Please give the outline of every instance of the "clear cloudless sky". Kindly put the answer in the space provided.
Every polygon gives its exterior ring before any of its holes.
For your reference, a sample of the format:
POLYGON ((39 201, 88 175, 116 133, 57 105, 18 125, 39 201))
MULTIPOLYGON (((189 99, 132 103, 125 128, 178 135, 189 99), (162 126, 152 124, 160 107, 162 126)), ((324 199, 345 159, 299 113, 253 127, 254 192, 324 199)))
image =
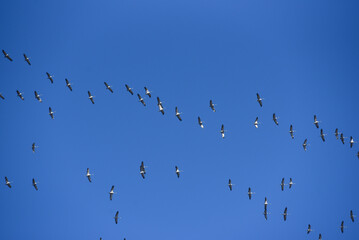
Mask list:
POLYGON ((0 49, 5 49, 14 61, 0 57, 0 91, 6 99, 0 99, 0 239, 124 239, 255 239, 317 239, 320 232, 324 239, 359 239, 359 217, 352 223, 349 217, 350 209, 359 216, 359 174, 358 143, 351 149, 348 144, 350 135, 359 142, 358 92, 359 88, 359 2, 354 0, 343 1, 335 0, 228 0, 224 1, 200 0, 43 1, 13 1, 0 2, 0 49), (320 137, 320 130, 312 124, 315 113, 327 136, 324 144, 320 137), (281 192, 280 181, 284 177, 287 185, 291 176, 295 184, 281 192), (347 137, 345 145, 334 137, 335 127, 347 137), (160 114, 155 103, 158 95, 165 107, 165 115, 160 114), (140 178, 139 167, 142 160, 147 167, 146 179, 140 178), (265 196, 269 201, 267 222, 262 214, 265 196), (180 123, 173 113, 176 105, 183 114, 180 123), (137 93, 141 93, 147 104, 146 108, 138 102, 137 93), (262 109, 256 101, 257 91, 264 98, 262 109), (220 137, 221 123, 227 129, 225 140, 220 137), (144 93, 144 85, 153 91, 151 100, 144 93), (89 183, 86 177, 86 168, 90 168, 93 182, 89 183), (134 88, 135 96, 126 92, 125 83, 134 88), (291 123, 294 127, 295 139, 291 139, 288 131, 291 123), (271 120, 274 111, 279 117, 279 127, 271 120), (73 85, 72 93, 65 87, 66 77, 73 85), (38 182, 39 191, 35 191, 31 184, 32 177, 38 182), (108 194, 113 184, 116 192, 111 202, 108 194), (86 93, 90 89, 96 104, 91 104, 86 93), (51 120, 48 114, 49 105, 55 112, 55 119, 51 120), (249 186, 255 193, 251 201, 246 194, 249 186), (214 114, 208 106, 212 98, 217 110, 214 114), (175 175, 175 164, 183 171, 179 179, 175 175), (46 71, 55 76, 53 85, 46 77, 46 71), (5 175, 13 182, 10 190, 5 184, 5 175), (23 52, 31 58, 31 67, 24 61, 23 52), (112 86, 114 94, 105 89, 104 80, 112 86), (306 153, 301 146, 306 137, 309 145, 306 153), (116 226, 113 218, 117 210, 121 218, 116 226), (34 89, 41 95, 42 103, 35 100, 34 89), (260 124, 257 130, 252 123, 258 115, 260 124), (282 213, 288 207, 288 219, 284 223, 282 213), (204 129, 199 128, 197 116, 203 119, 204 129), (312 224, 313 232, 306 235, 307 224, 312 224), (30 148, 34 141, 38 147, 35 155, 30 148), (230 177, 234 185, 231 193, 227 185, 230 177), (23 93, 24 101, 16 96, 17 89, 23 93), (342 219, 345 225, 344 234, 339 231, 342 219))

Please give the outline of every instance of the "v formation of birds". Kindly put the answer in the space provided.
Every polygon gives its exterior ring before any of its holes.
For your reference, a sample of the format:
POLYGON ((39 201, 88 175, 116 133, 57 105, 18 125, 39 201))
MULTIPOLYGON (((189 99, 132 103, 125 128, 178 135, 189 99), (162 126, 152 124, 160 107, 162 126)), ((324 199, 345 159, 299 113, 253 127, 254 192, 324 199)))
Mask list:
MULTIPOLYGON (((293 180, 291 177, 288 184, 285 183, 285 178, 282 178, 280 185, 282 192, 287 184, 290 190, 294 184, 293 180)), ((342 144, 345 144, 345 138, 343 134, 339 132, 338 128, 333 132, 337 140, 341 140, 342 144)), ((145 179, 146 173, 146 167, 142 161, 139 168, 139 172, 142 178, 145 179)), ((266 220, 267 220, 269 212, 268 211, 268 201, 266 196, 264 202, 264 210, 263 214, 266 220)), ((157 101, 158 110, 163 116, 165 113, 163 104, 158 96, 157 101)), ((181 113, 176 105, 174 115, 179 121, 182 121, 181 113)), ((147 106, 145 100, 140 93, 137 93, 138 100, 143 106, 147 106)), ((147 96, 149 100, 152 97, 151 91, 145 86, 143 94, 147 96)), ((263 108, 263 98, 261 98, 259 93, 256 93, 258 105, 263 108)), ((87 90, 89 101, 93 104, 95 104, 95 99, 91 92, 87 90)), ((116 225, 121 218, 119 215, 119 211, 116 211, 113 218, 116 225)), ((223 123, 219 130, 221 138, 225 138, 225 129, 223 123)), ((283 211, 282 215, 285 222, 288 216, 288 207, 286 206, 283 211)), ((115 187, 113 184, 109 192, 109 200, 112 201, 115 187)), ((215 105, 212 100, 209 100, 209 107, 211 111, 216 112, 215 105)), ((91 173, 88 167, 85 175, 90 183, 92 182, 91 173)), ((66 77, 64 86, 65 86, 71 91, 73 90, 70 82, 66 77)), ((250 201, 255 193, 255 192, 249 187, 247 193, 250 201)), ((111 86, 106 82, 104 82, 105 89, 114 94, 114 92, 111 86)), ((39 189, 38 184, 34 177, 32 180, 32 185, 37 192, 39 189)), ((294 129, 293 125, 290 125, 289 132, 291 139, 294 139, 294 129)), ((12 62, 13 60, 5 50, 1 50, 5 58, 12 62)), ((279 126, 278 116, 273 112, 273 121, 275 125, 279 126)), ((133 89, 125 83, 125 88, 129 94, 134 95, 133 89)), ((318 130, 319 128, 319 120, 315 114, 313 123, 318 130)), ((175 166, 174 172, 179 179, 181 171, 178 166, 175 166)), ((23 101, 25 100, 23 93, 16 89, 17 96, 23 101)), ((11 189, 12 185, 7 176, 5 176, 5 185, 11 189)), ((47 79, 52 83, 54 82, 54 78, 50 73, 46 72, 47 79)), ((54 112, 50 105, 48 113, 51 119, 54 119, 54 112)), ((326 134, 325 134, 323 129, 320 129, 320 137, 324 143, 326 134)), ((302 145, 304 151, 307 151, 308 143, 308 139, 305 139, 302 145)), ((25 62, 30 66, 31 66, 30 58, 25 54, 23 54, 25 62)), ((42 102, 41 98, 37 91, 34 91, 34 96, 37 101, 42 102)), ((205 128, 202 119, 198 115, 198 124, 201 128, 205 128)), ((340 232, 344 234, 344 221, 342 220, 339 226, 340 232)), ((261 125, 257 116, 254 122, 254 127, 257 128, 261 125)), ((350 135, 349 144, 351 149, 354 145, 354 138, 350 135)), ((230 178, 228 182, 229 191, 232 191, 234 186, 230 178)), ((350 220, 354 222, 355 215, 351 209, 349 214, 350 220)), ((313 231, 311 224, 308 224, 307 229, 307 235, 313 231)), ((32 143, 31 146, 33 152, 35 153, 37 147, 36 143, 32 143)), ((0 98, 5 101, 5 96, 0 91, 0 98)), ((319 232, 319 240, 322 239, 322 234, 319 232)), ((359 150, 356 155, 359 160, 359 150)))

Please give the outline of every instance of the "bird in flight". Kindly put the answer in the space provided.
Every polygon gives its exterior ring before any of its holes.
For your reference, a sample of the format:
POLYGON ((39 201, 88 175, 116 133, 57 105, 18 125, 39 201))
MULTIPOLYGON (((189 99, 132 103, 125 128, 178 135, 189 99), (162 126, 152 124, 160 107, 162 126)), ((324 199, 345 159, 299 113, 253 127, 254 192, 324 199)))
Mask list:
POLYGON ((325 142, 325 137, 326 133, 325 135, 322 128, 320 131, 320 135, 323 142, 325 142))
POLYGON ((283 177, 280 185, 281 185, 281 190, 284 191, 284 186, 287 184, 283 183, 286 181, 285 180, 283 177))
POLYGON ((47 77, 51 82, 53 85, 53 77, 50 73, 46 72, 47 77))
POLYGON ((162 114, 163 116, 164 114, 164 109, 162 103, 163 102, 161 102, 159 97, 157 97, 157 103, 159 110, 162 114))
POLYGON ((115 192, 114 191, 114 184, 111 188, 110 193, 109 191, 110 199, 111 201, 112 199, 112 197, 115 192))
POLYGON ((254 123, 254 125, 257 129, 258 127, 258 123, 259 125, 258 118, 257 116, 256 119, 254 123))
POLYGON ((265 219, 267 220, 267 218, 268 214, 267 209, 265 209, 263 214, 264 214, 265 219))
POLYGON ((341 224, 340 229, 342 234, 344 231, 344 221, 342 221, 341 224))
POLYGON ((36 191, 38 191, 38 187, 36 182, 34 178, 32 180, 32 184, 34 187, 36 191))
POLYGON ((294 183, 293 184, 292 178, 290 178, 289 187, 290 189, 294 183))
POLYGON ((284 220, 285 222, 287 219, 287 214, 288 216, 287 212, 287 208, 286 206, 283 214, 284 220))
POLYGON ((225 136, 225 135, 224 132, 225 134, 224 125, 223 124, 222 124, 220 132, 223 139, 225 136))
POLYGON ((140 173, 143 179, 145 179, 146 170, 145 169, 144 163, 142 160, 140 167, 140 173))
POLYGON ((16 90, 17 96, 22 100, 24 100, 24 98, 22 94, 19 90, 16 90))
POLYGON ((232 187, 233 185, 231 180, 230 178, 228 182, 228 186, 230 190, 231 191, 232 191, 232 187))
POLYGON ((11 185, 11 183, 5 175, 5 183, 9 188, 13 187, 11 185))
POLYGON ((0 98, 4 100, 5 98, 0 92, 0 98))
POLYGON ((66 86, 70 89, 68 90, 72 91, 72 87, 70 82, 69 82, 67 78, 65 78, 66 86))
POLYGON ((294 139, 294 132, 293 127, 294 126, 290 125, 290 129, 289 133, 290 133, 292 139, 294 139))
POLYGON ((305 151, 307 150, 307 139, 305 139, 303 145, 302 145, 305 151))
POLYGON ((318 122, 317 117, 318 116, 314 115, 314 126, 315 124, 316 128, 319 128, 319 120, 318 122))
POLYGON ((179 121, 182 121, 182 119, 180 115, 181 114, 178 110, 178 108, 176 105, 175 110, 175 114, 179 121))
POLYGON ((148 87, 144 87, 145 91, 145 95, 147 95, 150 99, 151 97, 151 92, 146 88, 148 87))
POLYGON ((257 101, 259 104, 261 108, 262 106, 262 100, 263 100, 257 92, 256 96, 257 94, 257 101))
POLYGON ((23 55, 25 60, 28 64, 29 65, 31 65, 30 61, 26 54, 24 53, 23 55))
POLYGON ((33 144, 32 142, 32 150, 34 154, 35 152, 35 151, 38 146, 35 145, 35 141, 33 144))
POLYGON ((317 239, 322 240, 322 236, 323 235, 319 234, 319 238, 317 239))
POLYGON ((312 225, 308 224, 307 233, 308 234, 312 231, 311 226, 312 225))
POLYGON ((145 104, 144 99, 139 95, 141 94, 137 94, 139 101, 144 105, 142 106, 146 106, 146 102, 145 104))
POLYGON ((344 137, 345 138, 342 132, 340 135, 340 140, 341 140, 344 145, 345 143, 344 137))
POLYGON ((203 123, 200 117, 198 115, 198 123, 202 129, 203 127, 204 129, 203 123))
POLYGON ((9 54, 6 53, 5 50, 2 50, 2 52, 4 55, 4 57, 11 61, 13 61, 11 57, 10 58, 9 54))
POLYGON ((90 97, 88 97, 92 103, 92 104, 96 103, 94 101, 94 96, 91 95, 90 91, 88 91, 88 96, 90 97))
POLYGON ((42 102, 42 98, 41 100, 39 93, 38 95, 37 91, 34 91, 35 97, 39 102, 42 102))
POLYGON ((115 219, 115 223, 118 224, 119 215, 118 217, 119 214, 119 211, 117 211, 114 218, 115 219))
POLYGON ((53 118, 54 120, 54 112, 53 112, 51 107, 49 107, 49 114, 52 120, 53 118))
POLYGON ((350 148, 352 148, 354 143, 355 143, 352 136, 350 138, 350 148))
POLYGON ((175 168, 176 174, 179 179, 180 176, 180 171, 178 167, 176 165, 175 168))
POLYGON ((278 120, 278 116, 277 118, 275 113, 273 113, 273 120, 277 126, 278 124, 279 126, 278 120))
MULTIPOLYGON (((89 182, 91 183, 92 182, 91 179, 91 175, 89 169, 90 168, 87 168, 86 177, 87 177, 89 182)), ((111 197, 110 196, 110 198, 111 198, 111 197)))
POLYGON ((336 128, 335 133, 334 133, 337 140, 339 139, 339 134, 340 134, 338 130, 338 128, 336 128))
POLYGON ((112 94, 113 92, 113 91, 111 87, 112 86, 109 86, 105 81, 104 83, 106 87, 106 89, 108 89, 112 94))
POLYGON ((250 201, 252 197, 252 196, 254 193, 253 191, 252 193, 250 186, 248 189, 248 196, 250 201))
POLYGON ((266 197, 265 196, 264 206, 265 212, 267 209, 268 202, 266 197))
POLYGON ((213 112, 216 112, 215 107, 215 103, 214 105, 212 100, 211 99, 209 105, 213 112))
POLYGON ((357 154, 358 160, 359 158, 359 150, 357 154))
POLYGON ((128 92, 132 95, 133 95, 132 87, 131 89, 126 83, 125 86, 128 92))

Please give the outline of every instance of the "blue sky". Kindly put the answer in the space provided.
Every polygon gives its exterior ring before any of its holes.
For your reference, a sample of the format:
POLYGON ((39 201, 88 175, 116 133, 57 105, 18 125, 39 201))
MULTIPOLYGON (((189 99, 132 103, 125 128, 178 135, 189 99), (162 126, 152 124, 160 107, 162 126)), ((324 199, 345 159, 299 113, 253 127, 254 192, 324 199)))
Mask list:
POLYGON ((0 47, 8 52, 14 61, 0 57, 0 91, 6 99, 0 102, 1 125, 0 154, 0 181, 7 175, 14 188, 0 187, 0 239, 123 239, 308 239, 317 239, 320 232, 325 239, 355 239, 359 237, 358 217, 353 224, 349 217, 350 209, 359 216, 359 194, 357 190, 359 161, 356 155, 359 145, 341 144, 333 135, 335 128, 359 141, 357 94, 359 87, 359 28, 358 1, 285 1, 281 0, 179 1, 43 1, 1 1, 0 26, 1 30, 0 47), (147 106, 143 107, 136 97, 126 92, 124 84, 131 86, 145 98, 147 106), (324 144, 312 121, 315 113, 328 139, 324 144), (287 182, 291 176, 296 185, 281 192, 280 181, 284 177, 287 182), (264 197, 270 201, 268 221, 262 216, 264 197), (165 116, 158 112, 155 99, 158 95, 164 103, 165 116), (147 167, 146 179, 140 178, 139 167, 142 160, 147 167), (180 123, 173 113, 176 105, 183 114, 180 123), (89 183, 85 176, 86 168, 91 168, 93 182, 89 183), (295 140, 291 139, 288 132, 291 123, 295 127, 295 140), (154 92, 151 99, 144 95, 144 85, 154 92), (257 91, 264 98, 262 109, 256 101, 257 91), (122 218, 116 226, 113 217, 118 209, 122 218), (73 93, 65 87, 65 77, 73 84, 73 93), (225 140, 219 134, 221 123, 227 130, 225 140), (23 52, 29 55, 32 65, 28 66, 22 57, 23 52), (209 99, 216 104, 217 113, 210 112, 209 99), (34 89, 42 96, 42 104, 34 99, 34 89), (56 113, 52 121, 47 113, 50 105, 56 113), (301 145, 306 137, 310 145, 306 153, 301 145), (113 184, 116 193, 110 202, 108 193, 113 184), (88 89, 95 96, 93 106, 87 97, 88 89), (248 186, 256 193, 250 201, 247 196, 248 186), (281 213, 288 206, 288 220, 284 222, 281 213), (104 80, 113 87, 113 95, 105 89, 104 80), (39 182, 37 191, 30 185, 33 177, 39 182), (274 111, 279 117, 279 127, 272 122, 274 111), (258 115, 261 124, 257 130, 252 123, 258 115), (54 85, 47 79, 45 71, 54 75, 54 85), (183 171, 178 180, 175 173, 175 164, 183 171), (24 102, 16 96, 16 89, 23 91, 24 102), (227 184, 229 177, 235 185, 230 193, 227 184), (204 130, 197 125, 197 116, 203 119, 204 130), (315 231, 306 236, 306 228, 309 223, 315 231), (38 147, 34 155, 30 147, 34 141, 38 147), (343 219, 346 227, 342 235, 339 228, 343 219))

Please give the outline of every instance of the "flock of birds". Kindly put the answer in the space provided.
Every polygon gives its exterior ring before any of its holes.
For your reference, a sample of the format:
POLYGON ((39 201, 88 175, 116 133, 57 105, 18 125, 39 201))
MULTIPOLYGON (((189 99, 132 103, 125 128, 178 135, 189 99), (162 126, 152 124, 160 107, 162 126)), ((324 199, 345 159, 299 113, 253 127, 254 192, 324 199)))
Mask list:
MULTIPOLYGON (((334 134, 337 140, 340 139, 343 144, 345 144, 345 138, 343 134, 339 132, 338 128, 335 128, 334 134)), ((264 204, 264 210, 263 214, 266 220, 267 220, 269 214, 267 209, 268 203, 267 197, 265 197, 264 204)), ((146 170, 143 160, 140 165, 140 175, 145 180, 146 170)), ((163 104, 158 96, 157 101, 158 111, 165 115, 163 104)), ((176 105, 175 110, 175 115, 179 121, 182 121, 181 114, 176 105)), ((137 92, 138 101, 144 106, 146 106, 144 98, 137 92)), ((144 94, 150 98, 152 97, 151 92, 147 87, 144 87, 144 94)), ((5 58, 12 62, 13 60, 5 50, 1 50, 5 58)), ((88 90, 88 97, 92 104, 95 104, 94 96, 88 90)), ((208 105, 213 112, 216 112, 215 105, 211 99, 208 105)), ((86 171, 86 176, 89 182, 92 182, 90 170, 88 167, 86 171)), ((282 214, 285 222, 288 216, 288 209, 286 206, 282 214)), ((263 100, 257 92, 257 101, 261 108, 263 105, 263 100)), ((220 129, 221 138, 225 138, 225 131, 223 123, 220 129)), ((106 82, 104 82, 105 88, 112 93, 114 92, 111 86, 106 82)), ((112 200, 115 186, 113 185, 109 192, 109 199, 112 200)), ((314 115, 314 126, 319 129, 319 122, 316 115, 314 115)), ((67 88, 72 91, 72 86, 68 79, 65 79, 65 83, 67 88)), ((325 142, 325 137, 324 130, 320 128, 320 136, 323 142, 325 142)), ((307 139, 305 139, 302 145, 304 150, 306 151, 309 144, 307 139)), ((254 193, 249 186, 247 195, 248 193, 249 200, 251 200, 254 193)), ((289 132, 292 139, 294 139, 294 130, 292 125, 290 125, 289 132)), ((126 90, 132 95, 134 95, 133 89, 126 84, 125 85, 126 90)), ((175 167, 175 173, 179 179, 181 170, 176 165, 175 167)), ((48 78, 52 84, 54 81, 53 77, 50 73, 46 72, 47 79, 48 78)), ((23 93, 16 89, 17 96, 22 100, 24 100, 23 93)), ((34 90, 35 99, 40 102, 42 102, 40 95, 34 90)), ((11 183, 5 175, 5 185, 12 189, 11 183)), ((278 118, 274 112, 273 114, 273 120, 276 125, 279 125, 278 118)), ((116 224, 118 224, 119 216, 119 211, 116 211, 114 218, 116 224)), ((350 218, 353 223, 356 217, 352 210, 350 210, 350 218)), ((54 120, 54 112, 50 106, 49 109, 49 116, 54 120)), ((352 136, 350 136, 349 144, 351 149, 355 143, 352 136)), ((260 124, 258 117, 256 117, 254 124, 255 128, 258 128, 260 124)), ((232 180, 229 178, 228 183, 229 190, 232 191, 233 187, 232 180)), ((289 190, 295 184, 291 177, 288 184, 289 190)), ((280 184, 282 192, 286 184, 283 177, 280 184)), ((28 65, 32 65, 29 59, 26 54, 23 54, 24 58, 28 65)), ((37 183, 33 177, 32 182, 32 186, 38 191, 37 183)), ((198 115, 198 123, 201 128, 205 128, 201 119, 198 115)), ((341 233, 344 233, 344 221, 341 221, 340 228, 341 233)), ((307 229, 307 234, 311 233, 313 230, 309 223, 307 229)), ((35 143, 32 143, 32 151, 35 153, 37 147, 35 143)), ((5 101, 5 97, 0 92, 0 98, 5 101)), ((322 240, 322 234, 319 232, 319 240, 322 240)), ((359 160, 359 150, 356 154, 359 160)))

